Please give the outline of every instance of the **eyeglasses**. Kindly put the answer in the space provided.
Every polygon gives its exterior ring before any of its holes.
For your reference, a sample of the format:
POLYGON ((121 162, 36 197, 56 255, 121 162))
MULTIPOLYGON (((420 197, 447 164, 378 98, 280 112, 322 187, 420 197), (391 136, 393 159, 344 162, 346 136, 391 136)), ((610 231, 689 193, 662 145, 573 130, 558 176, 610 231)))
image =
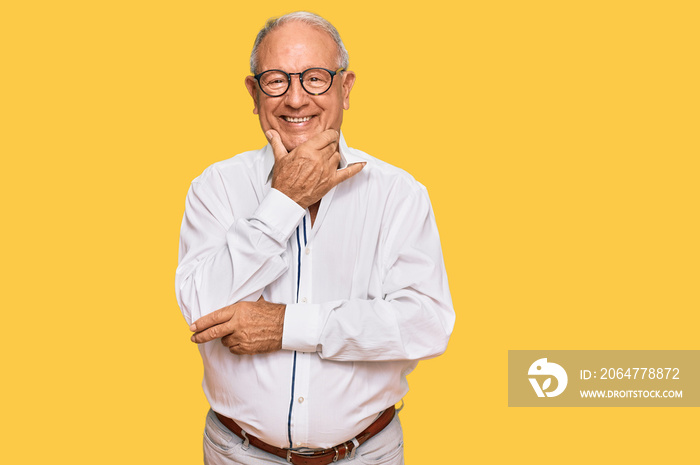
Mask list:
POLYGON ((275 69, 265 71, 254 76, 263 92, 270 97, 278 97, 284 95, 288 90, 291 84, 291 76, 298 75, 303 89, 308 93, 315 96, 323 94, 329 90, 332 84, 335 75, 345 70, 345 68, 341 68, 336 71, 332 71, 324 68, 310 68, 299 73, 288 73, 284 71, 275 69))

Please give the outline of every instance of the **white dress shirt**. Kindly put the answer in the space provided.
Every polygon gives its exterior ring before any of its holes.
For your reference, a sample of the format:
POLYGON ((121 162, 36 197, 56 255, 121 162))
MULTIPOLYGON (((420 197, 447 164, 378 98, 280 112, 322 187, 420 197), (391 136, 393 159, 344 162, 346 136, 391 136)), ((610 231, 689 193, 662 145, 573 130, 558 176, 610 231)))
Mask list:
POLYGON ((353 438, 373 421, 378 413, 399 401, 408 391, 406 377, 416 366, 418 360, 434 357, 445 351, 455 320, 437 229, 427 190, 406 172, 347 146, 341 133, 340 141, 341 167, 358 162, 368 162, 362 171, 325 194, 312 228, 309 212, 270 185, 274 160, 271 145, 213 164, 191 183, 181 230, 176 286, 177 301, 188 324, 213 311, 241 300, 255 301, 262 295, 266 301, 286 304, 282 350, 267 354, 235 356, 217 340, 199 345, 204 365, 203 390, 213 410, 235 420, 244 430, 270 444, 285 448, 328 448, 353 438))

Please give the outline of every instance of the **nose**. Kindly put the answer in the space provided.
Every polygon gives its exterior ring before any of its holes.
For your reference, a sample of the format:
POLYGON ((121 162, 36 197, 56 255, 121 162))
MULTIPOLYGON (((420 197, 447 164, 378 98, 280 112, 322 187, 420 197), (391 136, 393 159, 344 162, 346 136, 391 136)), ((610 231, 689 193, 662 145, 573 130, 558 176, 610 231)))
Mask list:
POLYGON ((291 80, 290 87, 285 95, 285 103, 289 106, 293 108, 298 108, 302 107, 307 104, 309 96, 306 91, 302 88, 299 75, 292 75, 291 80))

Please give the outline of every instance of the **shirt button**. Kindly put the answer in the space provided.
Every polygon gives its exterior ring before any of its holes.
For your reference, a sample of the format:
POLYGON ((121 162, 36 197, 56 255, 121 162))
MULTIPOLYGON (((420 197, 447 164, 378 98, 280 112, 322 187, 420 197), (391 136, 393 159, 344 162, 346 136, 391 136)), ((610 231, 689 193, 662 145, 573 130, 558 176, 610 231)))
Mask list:
POLYGON ((303 397, 299 397, 298 400, 299 403, 303 403, 304 402, 304 398, 303 397))
POLYGON ((307 302, 307 298, 305 297, 304 296, 301 300, 302 303, 306 303, 307 302))
POLYGON ((306 247, 305 252, 306 255, 309 255, 311 251, 312 250, 308 247, 306 247))

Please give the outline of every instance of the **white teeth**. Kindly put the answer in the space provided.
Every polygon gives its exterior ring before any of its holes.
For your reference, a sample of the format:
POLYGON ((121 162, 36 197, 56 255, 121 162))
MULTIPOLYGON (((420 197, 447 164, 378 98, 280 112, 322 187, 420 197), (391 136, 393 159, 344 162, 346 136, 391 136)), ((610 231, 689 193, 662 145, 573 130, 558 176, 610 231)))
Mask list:
POLYGON ((311 117, 310 116, 301 118, 286 117, 285 115, 284 119, 289 122, 296 123, 306 122, 307 121, 311 119, 311 117))

